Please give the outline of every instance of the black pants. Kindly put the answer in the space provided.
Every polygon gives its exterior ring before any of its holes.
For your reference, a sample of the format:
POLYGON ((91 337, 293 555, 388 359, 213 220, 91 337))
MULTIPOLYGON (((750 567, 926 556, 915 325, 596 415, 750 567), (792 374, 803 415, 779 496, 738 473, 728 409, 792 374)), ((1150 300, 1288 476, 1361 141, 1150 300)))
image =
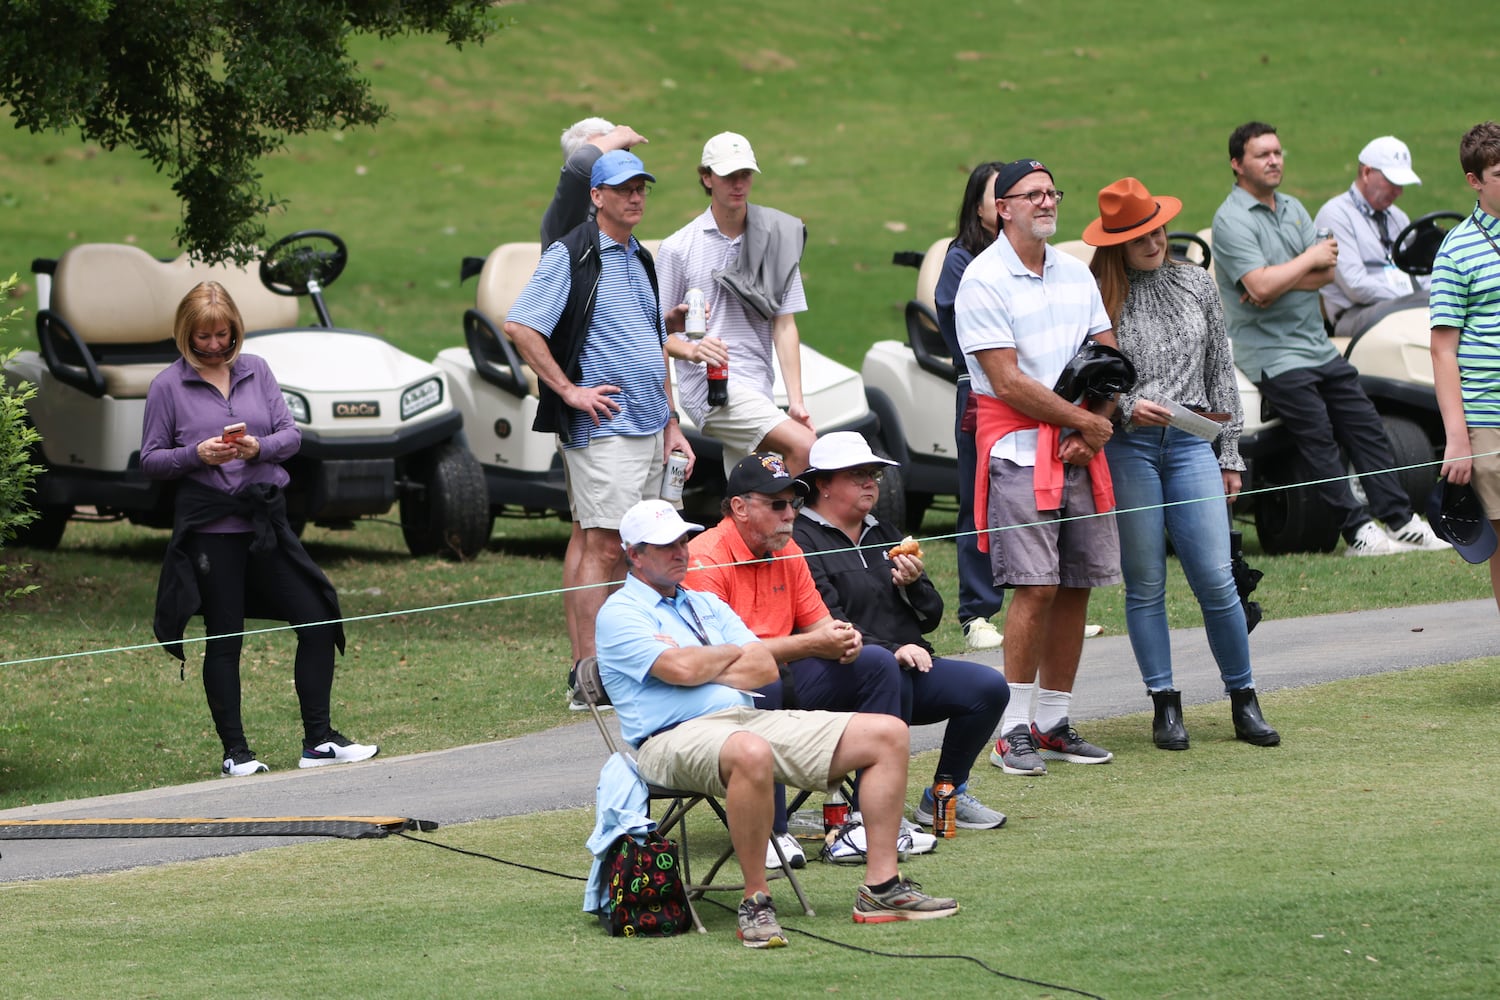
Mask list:
POLYGON ((1357 501, 1346 479, 1323 483, 1316 487, 1320 499, 1340 516, 1342 534, 1351 543, 1358 528, 1373 517, 1394 528, 1405 524, 1413 516, 1409 499, 1394 473, 1371 476, 1368 472, 1393 468, 1395 462, 1381 419, 1359 382, 1357 370, 1341 357, 1319 367, 1294 369, 1257 383, 1263 397, 1291 433, 1296 449, 1318 480, 1346 475, 1339 449, 1341 445, 1359 475, 1369 503, 1368 513, 1357 501))
MULTIPOLYGON (((276 606, 280 618, 294 625, 322 619, 316 612, 323 605, 309 583, 290 566, 279 550, 251 554, 252 533, 219 534, 196 532, 187 539, 202 598, 202 610, 207 636, 226 636, 205 642, 203 681, 212 718, 226 752, 247 744, 241 717, 240 662, 246 592, 252 588, 259 598, 276 606)), ((319 742, 331 728, 330 704, 334 665, 336 626, 325 625, 299 628, 293 678, 301 709, 305 746, 319 742)))

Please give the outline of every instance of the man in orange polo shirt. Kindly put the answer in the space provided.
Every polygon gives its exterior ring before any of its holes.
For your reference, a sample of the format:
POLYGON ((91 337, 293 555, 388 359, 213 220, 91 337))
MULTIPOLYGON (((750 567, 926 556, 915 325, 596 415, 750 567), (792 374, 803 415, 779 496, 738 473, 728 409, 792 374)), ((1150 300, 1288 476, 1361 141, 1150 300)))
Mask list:
MULTIPOLYGON (((763 709, 791 708, 878 713, 902 717, 900 673, 891 658, 865 655, 860 632, 850 623, 833 619, 818 592, 800 547, 792 539, 793 527, 807 484, 791 476, 780 455, 759 451, 739 461, 729 474, 720 523, 690 541, 690 567, 683 586, 712 593, 727 603, 767 647, 783 669, 781 681, 759 690, 756 704, 763 709)), ((795 850, 794 867, 802 852, 786 833, 784 796, 779 794, 775 833, 789 853, 795 850)))

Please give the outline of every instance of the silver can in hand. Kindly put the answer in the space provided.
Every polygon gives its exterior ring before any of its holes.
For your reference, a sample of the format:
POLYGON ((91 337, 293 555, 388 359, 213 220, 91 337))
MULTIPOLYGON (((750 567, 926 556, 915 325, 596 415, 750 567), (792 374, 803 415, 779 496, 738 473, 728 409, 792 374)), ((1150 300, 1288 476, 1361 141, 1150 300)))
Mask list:
POLYGON ((688 466, 688 458, 683 452, 675 450, 670 453, 664 472, 660 494, 661 498, 673 503, 680 502, 683 495, 688 466))

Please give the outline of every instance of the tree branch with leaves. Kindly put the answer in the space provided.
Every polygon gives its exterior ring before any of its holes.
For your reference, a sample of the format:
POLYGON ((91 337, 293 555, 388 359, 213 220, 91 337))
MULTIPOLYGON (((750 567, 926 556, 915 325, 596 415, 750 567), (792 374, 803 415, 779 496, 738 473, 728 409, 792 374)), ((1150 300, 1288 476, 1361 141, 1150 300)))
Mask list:
POLYGON ((10 0, 0 10, 0 93, 18 126, 35 132, 77 129, 82 139, 109 149, 132 148, 170 178, 183 207, 176 236, 182 247, 201 260, 246 262, 266 234, 262 220, 278 199, 262 190, 258 163, 296 135, 379 123, 388 113, 347 51, 350 38, 361 33, 382 37, 442 32, 451 45, 478 44, 501 25, 493 0, 162 0, 147 3, 101 0, 10 0))

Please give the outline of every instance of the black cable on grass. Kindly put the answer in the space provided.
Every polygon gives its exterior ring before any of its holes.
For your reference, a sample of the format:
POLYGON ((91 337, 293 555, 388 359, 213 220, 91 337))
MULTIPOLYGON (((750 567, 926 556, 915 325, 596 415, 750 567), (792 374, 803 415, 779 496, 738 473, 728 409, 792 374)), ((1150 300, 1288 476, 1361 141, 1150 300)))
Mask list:
MULTIPOLYGON (((782 929, 840 948, 877 957, 901 959, 956 960, 971 962, 993 975, 1012 981, 1068 993, 1096 1000, 1106 1000, 1098 995, 1066 986, 1032 979, 997 970, 976 957, 959 954, 908 954, 887 952, 868 948, 826 937, 795 927, 782 925, 782 929)), ((700 899, 731 913, 737 912, 723 903, 706 897, 700 899)))
POLYGON ((553 871, 500 858, 486 853, 464 849, 413 836, 403 833, 397 833, 395 835, 416 843, 424 844, 467 856, 493 861, 497 863, 567 880, 588 882, 588 878, 553 871))
MULTIPOLYGON (((1106 1000, 1101 996, 1081 990, 1003 972, 992 967, 976 957, 959 954, 907 954, 887 952, 850 944, 794 927, 784 927, 784 929, 811 939, 840 948, 877 957, 900 959, 955 960, 971 962, 993 975, 1008 980, 1097 1000, 1106 1000)), ((439 848, 463 855, 487 860, 567 880, 588 882, 588 878, 553 871, 500 858, 486 853, 459 848, 398 832, 394 835, 410 841, 439 848)), ((718 901, 702 895, 699 902, 707 902, 733 915, 737 911, 718 901)))

